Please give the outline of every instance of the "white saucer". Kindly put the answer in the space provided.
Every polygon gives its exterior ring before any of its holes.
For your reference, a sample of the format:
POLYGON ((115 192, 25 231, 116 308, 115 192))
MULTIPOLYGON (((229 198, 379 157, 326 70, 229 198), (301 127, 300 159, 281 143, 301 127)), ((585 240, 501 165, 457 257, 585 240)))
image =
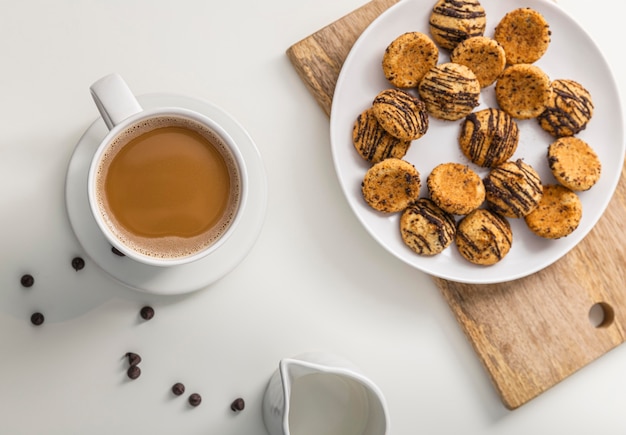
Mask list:
POLYGON ((122 284, 134 289, 152 294, 175 295, 195 291, 214 283, 235 268, 246 256, 254 244, 260 232, 264 220, 267 200, 267 182, 261 157, 252 139, 239 123, 218 107, 205 101, 183 96, 160 94, 151 94, 137 97, 143 108, 163 106, 176 106, 194 110, 217 121, 233 138, 239 146, 249 172, 249 194, 242 219, 236 232, 215 252, 195 262, 181 266, 161 267, 144 265, 128 258, 115 255, 111 250, 111 246, 100 231, 90 211, 87 194, 87 176, 91 159, 100 141, 109 132, 102 119, 98 118, 87 130, 78 142, 70 160, 66 180, 66 204, 70 223, 78 240, 90 258, 106 272, 122 284))

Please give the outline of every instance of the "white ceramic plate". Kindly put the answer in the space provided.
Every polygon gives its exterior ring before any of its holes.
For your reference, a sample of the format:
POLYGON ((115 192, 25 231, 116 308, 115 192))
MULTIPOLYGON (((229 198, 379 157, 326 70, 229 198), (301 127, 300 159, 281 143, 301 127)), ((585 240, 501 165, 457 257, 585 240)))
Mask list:
MULTIPOLYGON (((386 81, 381 68, 382 55, 388 43, 406 31, 419 31, 429 35, 428 20, 435 0, 404 0, 387 10, 368 27, 353 47, 342 68, 334 94, 330 128, 332 153, 340 184, 351 207, 368 232, 386 249, 404 262, 431 275, 458 282, 477 283, 492 283, 508 281, 523 277, 545 268, 576 246, 594 226, 608 205, 620 177, 624 156, 624 139, 621 104, 614 78, 602 54, 590 37, 577 23, 555 4, 544 0, 481 0, 487 15, 486 36, 493 36, 494 28, 504 14, 518 7, 531 7, 542 13, 550 25, 552 36, 548 52, 536 63, 553 79, 573 79, 590 90, 595 107, 594 115, 587 128, 578 135, 595 149, 603 165, 601 180, 590 190, 579 194, 583 204, 583 218, 577 230, 567 237, 557 240, 546 240, 532 234, 521 219, 510 219, 514 239, 511 251, 501 262, 489 267, 477 266, 463 260, 454 244, 436 257, 418 256, 403 243, 398 228, 399 214, 384 215, 373 210, 362 199, 360 185, 369 164, 356 153, 351 139, 352 127, 357 116, 370 105, 377 93, 392 86, 386 81)), ((467 163, 483 177, 487 170, 470 164, 460 151, 457 140, 461 121, 440 121, 430 116, 430 126, 426 135, 413 143, 405 158, 416 166, 422 177, 422 196, 427 196, 426 177, 437 164, 450 161, 467 163)), ((519 120, 520 142, 513 159, 522 158, 539 172, 545 184, 555 182, 545 157, 548 146, 554 139, 539 127, 536 120, 519 120)), ((483 90, 478 110, 496 106, 493 86, 483 90)), ((440 50, 439 63, 449 61, 448 52, 440 50)))
POLYGON ((111 252, 111 246, 99 229, 89 207, 86 188, 89 165, 97 147, 108 131, 102 119, 98 118, 87 130, 79 141, 70 160, 66 180, 66 205, 70 223, 78 240, 92 260, 113 278, 131 288, 149 293, 167 295, 184 294, 210 285, 226 275, 242 261, 253 246, 261 230, 265 215, 267 196, 267 183, 261 157, 252 139, 240 124, 220 108, 206 101, 178 95, 152 94, 137 97, 143 108, 175 106, 194 110, 217 121, 233 138, 239 146, 248 170, 249 184, 249 197, 238 229, 218 250, 195 262, 179 266, 163 267, 146 265, 124 257, 118 257, 111 252))

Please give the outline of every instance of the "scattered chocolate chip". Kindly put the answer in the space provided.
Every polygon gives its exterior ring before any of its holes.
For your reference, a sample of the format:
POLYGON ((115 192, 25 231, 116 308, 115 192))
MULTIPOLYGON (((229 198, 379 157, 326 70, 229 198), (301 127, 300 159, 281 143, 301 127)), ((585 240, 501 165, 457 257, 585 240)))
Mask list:
POLYGON ((185 386, 181 383, 175 383, 172 387, 172 392, 177 396, 178 396, 182 395, 185 391, 185 386))
POLYGON ((188 401, 190 405, 195 407, 201 404, 202 399, 199 393, 193 393, 189 396, 188 401))
POLYGON ((112 246, 111 249, 112 253, 116 255, 121 257, 125 257, 125 254, 120 251, 116 248, 112 246))
POLYGON ((127 372, 127 376, 131 379, 137 379, 141 374, 141 369, 136 365, 132 365, 128 368, 127 372))
POLYGON ((155 313, 153 308, 149 306, 145 306, 141 308, 140 312, 140 316, 145 320, 149 320, 153 318, 155 313))
POLYGON ((244 399, 240 398, 236 398, 232 403, 230 407, 232 411, 236 412, 241 411, 245 408, 245 404, 244 399))
POLYGON ((20 282, 23 287, 30 287, 34 285, 34 278, 32 275, 28 274, 24 274, 21 278, 20 282))
POLYGON ((140 356, 138 354, 131 352, 127 352, 125 356, 129 359, 128 360, 129 366, 134 366, 138 365, 141 361, 142 360, 140 356))
POLYGON ((38 326, 44 323, 44 316, 43 314, 39 312, 36 312, 31 315, 31 323, 34 325, 38 326))
POLYGON ((85 262, 83 258, 79 257, 75 257, 74 259, 73 257, 71 264, 72 266, 75 270, 76 271, 82 270, 85 266, 85 262))

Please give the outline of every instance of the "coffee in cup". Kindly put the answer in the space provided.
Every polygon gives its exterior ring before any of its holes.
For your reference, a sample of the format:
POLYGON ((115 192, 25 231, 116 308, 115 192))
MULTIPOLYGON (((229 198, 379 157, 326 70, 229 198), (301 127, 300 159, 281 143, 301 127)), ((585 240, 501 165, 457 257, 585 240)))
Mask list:
MULTIPOLYGON (((89 177, 89 196, 94 216, 104 234, 115 247, 125 254, 145 263, 157 265, 180 264, 200 258, 212 251, 224 241, 233 230, 245 200, 245 164, 230 136, 219 126, 199 113, 180 108, 161 108, 139 111, 132 101, 132 114, 124 117, 123 110, 106 111, 102 118, 110 118, 111 130, 98 149, 93 159, 89 177)), ((125 85, 118 76, 105 86, 91 86, 98 107, 115 104, 108 100, 112 87, 125 85)))

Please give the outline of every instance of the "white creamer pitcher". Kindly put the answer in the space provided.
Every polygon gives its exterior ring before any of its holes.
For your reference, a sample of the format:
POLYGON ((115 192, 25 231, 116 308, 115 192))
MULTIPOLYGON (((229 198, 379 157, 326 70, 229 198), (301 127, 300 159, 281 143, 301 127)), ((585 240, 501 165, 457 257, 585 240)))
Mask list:
POLYGON ((325 353, 308 353, 292 358, 287 358, 280 361, 278 370, 272 375, 266 390, 263 402, 263 416, 265 425, 270 435, 384 435, 389 433, 387 406, 383 394, 375 384, 361 373, 352 363, 340 357, 325 353))

